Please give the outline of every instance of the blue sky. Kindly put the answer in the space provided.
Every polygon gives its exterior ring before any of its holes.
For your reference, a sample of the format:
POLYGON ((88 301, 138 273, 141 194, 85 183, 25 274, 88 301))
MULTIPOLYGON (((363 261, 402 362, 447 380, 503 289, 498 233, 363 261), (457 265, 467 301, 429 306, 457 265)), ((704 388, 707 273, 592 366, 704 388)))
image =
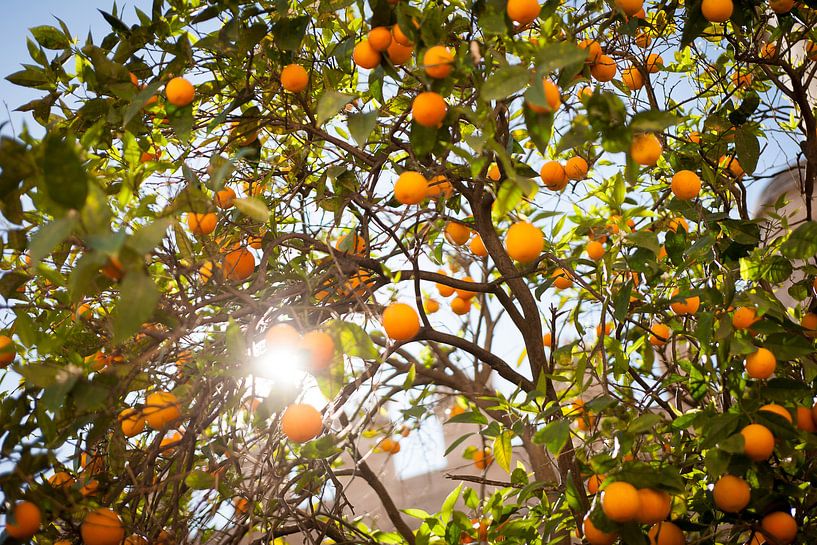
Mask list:
MULTIPOLYGON (((26 38, 29 34, 28 29, 32 27, 46 24, 58 26, 55 16, 63 20, 68 26, 74 37, 84 39, 90 29, 96 38, 101 38, 110 28, 96 9, 102 9, 110 13, 114 0, 3 0, 3 16, 0 20, 0 33, 2 37, 3 53, 0 58, 0 122, 11 121, 18 132, 24 120, 30 120, 27 114, 12 111, 17 107, 43 95, 41 91, 15 86, 3 79, 8 75, 20 69, 21 63, 31 62, 26 46, 26 38)), ((128 0, 124 2, 120 0, 118 4, 120 12, 125 14, 124 20, 129 23, 135 21, 134 5, 148 13, 152 4, 152 0, 128 0)), ((5 126, 0 132, 4 134, 11 134, 11 126, 5 126)))

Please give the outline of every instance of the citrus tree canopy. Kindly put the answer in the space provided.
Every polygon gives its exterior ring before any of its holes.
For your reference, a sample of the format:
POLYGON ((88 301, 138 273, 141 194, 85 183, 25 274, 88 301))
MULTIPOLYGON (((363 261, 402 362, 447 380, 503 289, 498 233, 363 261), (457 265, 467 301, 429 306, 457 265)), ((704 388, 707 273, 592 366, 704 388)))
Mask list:
POLYGON ((812 543, 817 539, 815 313, 817 230, 812 207, 817 158, 815 11, 810 0, 565 1, 509 0, 154 0, 150 11, 101 11, 111 33, 79 39, 60 20, 30 29, 29 59, 8 80, 32 89, 30 129, 0 140, 0 192, 5 223, 0 291, 7 303, 0 340, 0 444, 6 539, 53 545, 304 543, 424 545, 589 543, 638 545, 812 543), (393 460, 438 417, 460 432, 442 447, 454 472, 448 498, 427 511, 407 503, 372 459, 393 460), (753 219, 753 187, 787 164, 801 189, 753 219), (380 518, 356 508, 362 496, 376 497, 380 518))

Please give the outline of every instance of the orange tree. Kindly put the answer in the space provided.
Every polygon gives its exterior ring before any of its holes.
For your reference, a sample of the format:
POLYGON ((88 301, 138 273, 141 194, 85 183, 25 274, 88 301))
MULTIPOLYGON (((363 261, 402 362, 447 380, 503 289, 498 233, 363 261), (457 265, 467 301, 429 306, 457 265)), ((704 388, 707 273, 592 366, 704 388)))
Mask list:
POLYGON ((5 373, 0 416, 7 540, 94 544, 268 541, 296 533, 309 542, 434 544, 479 541, 626 543, 806 543, 816 539, 814 349, 817 315, 810 313, 817 239, 810 205, 817 168, 817 125, 811 103, 816 12, 791 0, 707 0, 690 2, 485 0, 471 2, 154 0, 151 13, 103 13, 112 32, 77 42, 63 24, 31 28, 30 62, 8 80, 42 92, 23 107, 43 129, 0 141, 2 211, 7 222, 0 287, 9 304, 1 344, 5 373), (506 481, 474 476, 434 513, 406 509, 367 461, 371 435, 383 439, 378 449, 395 454, 402 438, 455 396, 451 421, 475 425, 486 449, 447 445, 482 470, 494 464, 508 473, 506 481), (763 222, 750 217, 748 193, 757 168, 779 150, 788 161, 799 161, 806 220, 794 226, 780 213, 763 222), (362 524, 341 479, 351 476, 372 488, 387 516, 382 529, 362 524), (400 398, 407 406, 393 424, 375 418, 390 400, 400 398), (319 388, 325 403, 303 398, 319 388))

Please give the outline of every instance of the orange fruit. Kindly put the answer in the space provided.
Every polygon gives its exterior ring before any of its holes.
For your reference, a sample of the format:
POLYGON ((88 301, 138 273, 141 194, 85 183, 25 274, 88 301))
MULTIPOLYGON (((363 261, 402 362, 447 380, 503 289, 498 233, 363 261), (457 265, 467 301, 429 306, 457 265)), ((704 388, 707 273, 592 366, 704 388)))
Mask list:
POLYGON ((587 481, 587 491, 589 495, 594 495, 598 492, 601 485, 606 477, 604 474, 594 474, 589 477, 587 481))
POLYGON ((782 406, 777 404, 771 403, 772 404, 767 404, 760 407, 758 411, 765 411, 777 414, 778 415, 787 420, 790 424, 794 424, 791 413, 786 408, 782 406))
POLYGON ((576 94, 578 100, 581 101, 588 99, 593 95, 593 91, 591 87, 581 87, 576 94))
POLYGON ((646 31, 641 30, 637 33, 635 37, 635 44, 640 48, 645 49, 651 45, 652 39, 651 35, 646 31))
POLYGON ((216 193, 214 198, 216 206, 222 209, 228 209, 232 207, 236 198, 236 193, 231 187, 225 187, 216 193))
POLYGON ((392 28, 392 37, 394 41, 401 45, 406 46, 413 46, 412 42, 402 30, 399 26, 395 24, 392 28))
POLYGON ((521 26, 527 25, 535 21, 539 16, 541 9, 538 0, 508 0, 506 7, 506 12, 510 20, 521 26))
POLYGON ((483 258, 488 256, 488 252, 479 234, 476 234, 471 241, 469 246, 472 252, 475 256, 483 258))
POLYGON ((490 449, 486 448, 486 449, 475 451, 473 457, 473 462, 475 467, 483 470, 490 466, 494 459, 490 449))
POLYGON ((444 232, 445 238, 452 244, 460 246, 466 243, 469 239, 471 235, 471 230, 467 226, 457 222, 450 221, 445 224, 444 232))
POLYGON ((645 67, 648 73, 657 73, 664 66, 664 62, 661 56, 657 54, 653 53, 648 56, 645 63, 645 67))
POLYGON ((721 169, 728 169, 730 174, 734 177, 738 178, 743 176, 745 172, 740 164, 736 158, 732 156, 728 156, 724 155, 719 158, 718 164, 721 169))
POLYGON ((235 496, 232 501, 235 509, 237 513, 244 514, 249 511, 249 500, 243 497, 235 496))
POLYGON ((454 55, 449 48, 440 45, 430 47, 424 54, 423 62, 425 74, 434 79, 443 79, 449 76, 453 68, 454 55))
POLYGON ((51 487, 56 488, 69 488, 73 486, 76 482, 74 478, 68 473, 64 471, 60 471, 49 477, 47 481, 51 487))
POLYGON ((583 158, 579 156, 574 156, 567 160, 564 168, 567 179, 577 181, 586 179, 589 168, 587 161, 583 158))
POLYGON ((556 191, 562 191, 567 185, 568 181, 568 177, 564 167, 558 161, 549 161, 544 163, 540 171, 540 177, 547 188, 556 191))
POLYGON ((0 335, 0 368, 5 368, 12 362, 13 362, 16 356, 16 348, 12 339, 5 335, 0 335))
POLYGON ((552 348, 553 344, 553 338, 551 332, 547 332, 543 334, 542 342, 543 340, 543 345, 546 347, 552 348))
POLYGON ((126 408, 119 413, 118 418, 122 432, 127 437, 132 437, 141 433, 144 429, 146 421, 144 416, 140 410, 133 408, 126 408))
POLYGON ((638 68, 634 66, 630 66, 622 71, 621 78, 626 87, 633 91, 641 89, 645 82, 644 77, 638 68))
POLYGON ((776 368, 776 359, 773 353, 767 349, 763 348, 759 348, 755 352, 746 356, 745 361, 745 368, 748 376, 754 379, 766 379, 772 376, 776 368))
POLYGON ((755 308, 751 307, 739 307, 734 312, 732 318, 732 324, 735 329, 742 330, 749 329, 753 324, 759 320, 757 316, 755 308))
POLYGON ((178 431, 174 431, 173 433, 165 436, 160 442, 159 449, 163 456, 170 456, 175 452, 174 446, 175 446, 182 441, 182 434, 178 431))
POLYGON ((283 434, 290 440, 299 443, 304 443, 313 439, 322 433, 323 423, 321 413, 311 405, 297 403, 293 403, 286 408, 281 418, 281 429, 283 434))
POLYGON ((670 327, 662 323, 654 323, 650 329, 650 336, 649 341, 651 345, 659 347, 665 346, 671 335, 670 327))
POLYGON ((194 235, 199 236, 207 235, 211 233, 216 229, 217 217, 215 213, 197 213, 191 212, 187 214, 187 223, 189 228, 194 235))
POLYGON ((734 9, 733 0, 703 0, 701 6, 701 12, 706 20, 713 23, 724 23, 731 17, 734 9))
POLYGON ((813 313, 807 313, 803 315, 800 323, 801 327, 805 330, 804 333, 806 337, 813 338, 817 337, 817 314, 813 313))
POLYGON ((254 271, 255 267, 255 258, 253 254, 245 248, 240 248, 230 252, 224 256, 222 264, 222 271, 226 280, 239 281, 243 281, 250 277, 254 271))
POLYGON ((527 222, 516 222, 508 230, 505 240, 505 247, 508 254, 512 259, 521 263, 526 264, 535 261, 541 254, 544 249, 544 234, 539 228, 527 222))
POLYGON ((408 341, 415 337, 419 332, 421 327, 418 314, 414 308, 404 303, 391 303, 384 311, 382 317, 383 326, 388 337, 398 341, 408 341))
POLYGON ((667 492, 650 488, 638 489, 640 504, 640 509, 637 516, 637 520, 642 524, 654 524, 666 520, 669 516, 671 510, 672 498, 667 492))
POLYGON ((335 342, 331 335, 322 331, 315 330, 304 334, 301 340, 301 343, 308 355, 307 367, 310 372, 315 373, 326 369, 330 366, 334 359, 335 351, 335 342))
POLYGON ((425 199, 428 191, 428 180, 421 173, 413 171, 404 171, 398 178, 394 186, 394 195, 396 200, 402 204, 407 205, 412 205, 420 202, 425 199))
MULTIPOLYGON (((673 312, 678 315, 688 315, 695 314, 699 308, 700 304, 700 296, 693 296, 685 298, 681 301, 671 303, 670 306, 673 312)), ((675 298, 680 291, 676 288, 672 293, 672 297, 675 298)))
POLYGON ((470 311, 472 303, 470 298, 465 299, 458 296, 451 300, 450 306, 453 312, 457 315, 465 315, 470 311))
POLYGON ((413 46, 406 46, 399 43, 394 39, 385 51, 389 59, 396 67, 404 64, 410 60, 413 53, 413 46))
POLYGON ((113 281, 118 281, 122 279, 124 275, 124 269, 122 264, 118 257, 114 256, 107 257, 106 264, 101 267, 100 271, 104 276, 113 281))
POLYGON ((752 460, 757 462, 766 460, 772 455, 774 448, 774 436, 765 426, 758 424, 750 424, 743 428, 740 432, 744 439, 744 454, 752 460))
POLYGON ((214 265, 213 262, 208 260, 203 263, 198 272, 199 274, 199 281, 201 284, 205 284, 212 278, 214 265))
POLYGON ((701 187, 701 178, 695 173, 688 170, 681 170, 674 174, 671 181, 671 191, 677 199, 684 201, 694 199, 700 193, 701 187))
POLYGON ((176 396, 169 392, 163 391, 158 391, 148 395, 142 413, 148 426, 155 430, 166 431, 172 423, 179 419, 181 415, 180 405, 176 396))
POLYGON ((578 44, 580 48, 587 50, 587 57, 586 62, 591 63, 595 63, 602 54, 603 53, 601 45, 597 41, 593 39, 584 39, 578 44))
POLYGON ((528 105, 531 110, 537 113, 549 113, 554 112, 559 109, 562 103, 561 98, 561 94, 558 86, 549 79, 546 78, 542 80, 546 106, 539 106, 528 102, 528 105))
POLYGON ((769 7, 777 14, 783 14, 787 13, 792 10, 795 4, 795 0, 769 0, 769 7))
POLYGON ((423 302, 423 306, 424 310, 427 314, 431 314, 435 313, 439 310, 440 306, 439 302, 434 299, 430 298, 426 298, 423 302))
POLYGON ((447 105, 442 96, 434 92, 427 91, 418 94, 414 99, 412 103, 412 116, 415 122, 425 127, 432 128, 436 128, 441 127, 447 112, 447 105))
POLYGON ((125 531, 121 520, 115 512, 108 508, 103 507, 90 512, 85 516, 80 529, 82 538, 84 545, 118 545, 125 538, 125 531))
MULTIPOLYGON (((441 283, 436 283, 436 287, 438 292, 441 296, 446 298, 450 296, 455 292, 454 288, 448 285, 441 283)), ((442 270, 438 270, 438 274, 446 276, 448 275, 442 270)))
POLYGON ((721 511, 729 513, 737 513, 743 510, 750 502, 751 489, 748 483, 744 480, 738 477, 731 475, 723 475, 715 484, 712 491, 715 506, 721 511))
POLYGON ((499 181, 501 177, 501 172, 498 164, 494 162, 489 167, 487 173, 488 178, 493 181, 499 181))
POLYGON ((265 334, 265 342, 268 349, 275 345, 290 347, 294 347, 301 343, 301 335, 293 326, 287 323, 278 323, 269 328, 265 334))
POLYGON ((585 249, 587 254, 589 258, 596 262, 600 261, 603 257, 605 253, 604 245, 600 242, 595 240, 590 240, 586 245, 585 249))
POLYGON ((622 523, 636 520, 640 509, 640 498, 637 489, 629 483, 621 481, 617 481, 609 484, 604 488, 601 498, 601 503, 604 514, 612 521, 622 523))
POLYGON ((633 16, 639 13, 643 8, 643 0, 615 0, 615 4, 623 13, 629 17, 633 16))
POLYGON ((618 539, 618 535, 615 533, 606 533, 599 530, 595 527, 590 519, 589 515, 586 515, 583 521, 583 532, 585 540, 591 545, 612 545, 618 539))
POLYGON ((817 432, 817 424, 814 419, 810 408, 806 407, 796 407, 796 424, 798 429, 812 433, 817 432))
POLYGON ((377 27, 370 30, 367 36, 368 41, 370 45, 375 51, 382 52, 387 50, 392 43, 392 34, 390 28, 383 26, 377 27))
POLYGON ((606 55, 602 54, 597 57, 596 62, 591 67, 591 76, 599 82, 606 82, 610 81, 614 78, 617 71, 617 68, 614 60, 606 55))
POLYGON ((441 196, 446 199, 450 198, 453 194, 454 190, 453 186, 449 180, 443 175, 438 175, 428 181, 428 187, 426 195, 427 197, 436 198, 441 196))
POLYGON ((356 234, 352 233, 342 235, 335 244, 335 249, 342 252, 353 253, 359 255, 365 253, 367 246, 366 241, 361 237, 356 234))
POLYGON ((798 528, 796 521, 789 513, 780 511, 767 514, 761 521, 761 528, 774 545, 786 545, 793 542, 797 536, 798 528))
POLYGON ((185 107, 192 103, 195 95, 195 88, 189 81, 181 77, 175 77, 168 82, 165 87, 165 94, 169 103, 177 107, 185 107))
MULTIPOLYGON (((465 300, 469 300, 473 298, 477 293, 464 288, 455 288, 458 297, 465 300)), ((461 279, 463 282, 470 283, 474 280, 469 276, 465 276, 461 279)))
POLYGON ((573 281, 569 273, 565 270, 561 268, 556 268, 551 275, 552 278, 554 278, 553 285, 556 288, 562 290, 571 288, 573 285, 573 281))
POLYGON ((608 321, 604 324, 603 330, 602 328, 602 324, 597 324, 596 329, 596 334, 598 338, 604 335, 609 335, 612 331, 614 326, 612 322, 608 321))
POLYGON ((139 87, 139 81, 137 76, 131 72, 129 72, 130 79, 132 84, 137 87, 139 87))
POLYGON ((650 541, 650 545, 685 545, 685 538, 681 529, 671 522, 660 522, 653 525, 648 532, 648 536, 650 541))
POLYGON ((630 154, 633 160, 638 164, 644 166, 655 166, 663 151, 662 145, 658 138, 653 133, 643 133, 634 136, 631 143, 630 150, 630 154))
POLYGON ((303 66, 296 64, 287 64, 282 70, 280 78, 282 87, 287 91, 294 93, 298 93, 303 91, 308 87, 309 81, 309 75, 303 66))
POLYGON ((5 528, 7 534, 11 537, 18 540, 23 541, 27 540, 36 534, 40 529, 42 521, 42 516, 39 507, 30 501, 22 501, 15 504, 10 517, 7 517, 5 528))
POLYGON ((747 88, 751 86, 752 80, 753 78, 751 73, 741 73, 741 70, 737 70, 732 73, 731 77, 733 85, 740 88, 747 88))
POLYGON ((381 440, 378 446, 380 450, 391 455, 395 454, 400 452, 401 447, 399 442, 387 437, 381 440))
POLYGON ((381 53, 372 46, 366 38, 357 43, 353 50, 353 61, 358 66, 365 69, 372 69, 377 67, 381 61, 381 53))

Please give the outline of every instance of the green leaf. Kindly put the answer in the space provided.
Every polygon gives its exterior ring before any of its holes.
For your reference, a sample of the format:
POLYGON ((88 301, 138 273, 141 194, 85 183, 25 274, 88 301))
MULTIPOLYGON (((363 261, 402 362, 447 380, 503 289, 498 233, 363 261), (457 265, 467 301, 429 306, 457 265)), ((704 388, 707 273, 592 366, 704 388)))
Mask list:
POLYGON ((29 29, 36 41, 45 49, 58 50, 68 49, 71 45, 70 39, 58 29, 52 26, 46 25, 30 28, 29 29))
POLYGON ((786 259, 780 256, 772 256, 768 258, 756 260, 748 258, 742 258, 740 261, 741 276, 745 279, 750 280, 766 280, 776 284, 788 279, 791 275, 793 271, 791 263, 786 259))
POLYGON ((7 300, 19 295, 16 290, 25 284, 30 278, 27 274, 17 271, 8 271, 0 277, 0 295, 2 298, 7 300))
POLYGON ((304 15, 299 17, 289 18, 282 18, 272 27, 271 34, 274 38, 276 46, 280 49, 287 51, 296 51, 300 49, 301 43, 305 35, 310 18, 309 16, 304 15))
POLYGON ((701 9, 702 0, 692 0, 685 5, 685 20, 681 38, 681 48, 683 49, 694 41, 694 39, 702 34, 709 24, 702 14, 701 9))
POLYGON ((173 129, 179 139, 185 142, 189 140, 195 120, 193 114, 193 105, 189 105, 182 108, 168 109, 168 118, 173 129))
POLYGON ((738 161, 744 171, 748 174, 753 174, 756 168, 760 152, 760 145, 757 137, 750 130, 750 126, 742 126, 737 129, 735 136, 735 149, 738 161))
POLYGON ((704 439, 701 444, 702 449, 711 448, 724 438, 730 436, 736 431, 740 421, 740 416, 733 413, 725 413, 709 417, 704 420, 702 432, 704 439))
POLYGON ((412 363, 407 374, 406 373, 406 378, 403 384, 403 390, 409 390, 413 385, 415 380, 416 374, 416 368, 414 363, 412 363))
POLYGON ((631 129, 635 132, 658 132, 675 125, 681 122, 684 119, 670 112, 655 110, 637 112, 633 117, 630 124, 631 129))
POLYGON ((353 100, 356 96, 338 92, 330 88, 322 94, 318 101, 316 112, 316 119, 318 126, 322 125, 335 116, 347 104, 353 100))
POLYGON ((654 428, 663 421, 660 415, 651 413, 647 413, 639 416, 630 423, 627 429, 628 433, 637 434, 652 430, 654 428))
POLYGON ((546 155, 552 132, 554 117, 553 113, 538 114, 532 111, 526 103, 523 110, 528 135, 541 154, 546 155))
POLYGON ((270 212, 265 203, 257 197, 249 197, 247 198, 243 198, 235 199, 234 204, 237 209, 243 214, 259 222, 265 223, 269 220, 270 212))
POLYGON ((368 141, 371 134, 377 125, 378 111, 371 111, 363 113, 354 113, 349 115, 347 121, 347 125, 352 136, 360 147, 364 147, 368 141))
POLYGON ((802 224, 795 229, 783 243, 780 248, 782 254, 789 259, 809 259, 817 255, 817 222, 813 221, 809 221, 802 224))
POLYGON ((334 320, 327 324, 329 328, 333 333, 333 337, 338 341, 340 352, 348 355, 352 357, 357 357, 369 361, 378 359, 379 354, 371 338, 362 327, 354 323, 338 320, 334 320))
POLYGON ((518 91, 527 85, 530 80, 530 73, 529 68, 525 65, 521 64, 498 69, 486 79, 482 86, 480 95, 483 100, 488 101, 505 99, 518 91))
POLYGON ((560 418, 549 423, 543 428, 537 431, 533 438, 534 443, 540 444, 544 444, 549 452, 554 456, 558 455, 567 443, 570 431, 568 419, 560 418))
POLYGON ((190 489, 199 490, 211 489, 215 487, 215 477, 206 471, 198 470, 192 470, 185 478, 185 483, 190 489))
POLYGON ((151 278, 141 271, 130 271, 123 280, 120 286, 120 297, 113 315, 113 323, 114 343, 121 343, 139 330, 140 326, 149 319, 152 315, 160 296, 159 291, 151 278))
POLYGON ((42 259, 50 254, 55 248, 72 234, 77 223, 77 215, 70 213, 64 217, 41 226, 34 234, 31 238, 29 244, 29 254, 31 258, 33 267, 37 265, 42 259))
POLYGON ((438 129, 433 127, 426 127, 412 121, 410 131, 409 140, 415 155, 422 157, 430 153, 435 147, 437 140, 437 135, 438 129))
POLYGON ((229 320, 226 332, 226 345, 227 351, 231 358, 236 362, 241 362, 246 358, 248 349, 245 336, 237 322, 231 317, 229 320))
POLYGON ((635 231, 626 235, 626 240, 636 246, 641 248, 645 248, 657 255, 660 250, 660 245, 656 233, 648 231, 635 231))
POLYGON ((152 252, 159 244, 165 236, 169 227, 175 222, 170 218, 160 218, 154 222, 137 230, 128 240, 126 244, 138 254, 147 254, 152 252))
POLYGON ((86 171, 73 143, 50 133, 43 142, 43 155, 42 164, 44 184, 51 200, 67 208, 81 209, 85 203, 88 193, 88 180, 86 171))
POLYGON ((23 70, 19 71, 6 76, 6 80, 16 85, 26 87, 42 89, 49 87, 51 85, 50 80, 43 69, 33 66, 28 66, 23 70))
POLYGON ((548 73, 567 66, 582 62, 587 58, 587 52, 573 43, 565 41, 560 42, 548 43, 540 47, 535 57, 535 67, 537 72, 542 73, 548 73))
POLYGON ((506 430, 495 437, 493 444, 493 455, 498 465, 508 473, 510 473, 510 467, 512 455, 511 438, 511 432, 506 430))

